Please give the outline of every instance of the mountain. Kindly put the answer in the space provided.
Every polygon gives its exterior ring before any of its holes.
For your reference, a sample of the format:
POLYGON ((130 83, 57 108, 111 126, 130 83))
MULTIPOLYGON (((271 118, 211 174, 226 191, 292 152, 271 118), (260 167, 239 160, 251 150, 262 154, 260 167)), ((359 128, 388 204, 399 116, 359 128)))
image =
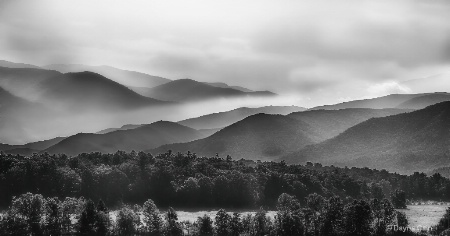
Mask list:
POLYGON ((188 101, 199 101, 207 99, 218 98, 244 97, 247 96, 272 96, 276 94, 266 91, 245 92, 230 88, 225 88, 217 87, 193 80, 189 79, 181 79, 179 80, 172 81, 162 85, 157 86, 153 88, 131 88, 136 92, 144 96, 149 97, 160 100, 167 101, 175 101, 179 102, 188 101))
POLYGON ((349 109, 331 110, 311 110, 300 112, 295 112, 288 115, 288 117, 303 121, 314 128, 315 132, 321 136, 321 141, 331 138, 343 132, 347 129, 355 125, 374 117, 384 117, 412 111, 413 110, 399 109, 379 109, 357 108, 347 108, 349 109))
POLYGON ((0 86, 6 90, 19 97, 24 98, 31 101, 36 101, 42 93, 43 88, 42 83, 45 81, 62 75, 60 72, 41 69, 27 68, 14 68, 0 67, 0 86))
POLYGON ((97 152, 110 153, 115 152, 118 150, 129 151, 133 150, 140 151, 157 147, 166 144, 172 143, 187 142, 205 137, 201 133, 196 130, 172 122, 160 121, 151 124, 128 130, 120 130, 104 134, 100 134, 82 133, 68 137, 55 145, 45 150, 50 153, 64 153, 70 155, 75 155, 81 153, 97 152))
POLYGON ((58 106, 66 109, 81 108, 95 108, 99 109, 112 108, 123 108, 128 109, 137 108, 145 106, 162 105, 167 103, 139 95, 126 87, 103 76, 92 72, 83 72, 62 74, 61 72, 38 69, 20 68, 8 68, 0 67, 0 86, 4 87, 6 90, 11 91, 18 96, 34 101, 50 105, 51 107, 58 106))
POLYGON ((239 108, 229 111, 210 114, 194 118, 184 120, 177 123, 196 129, 211 129, 222 128, 232 124, 245 118, 249 116, 254 115, 259 113, 272 114, 278 114, 285 115, 293 112, 304 111, 305 108, 294 106, 265 106, 267 107, 251 108, 245 107, 239 108))
POLYGON ((116 82, 129 87, 142 87, 151 88, 163 84, 170 82, 171 80, 164 78, 134 71, 124 70, 108 66, 91 66, 79 64, 53 64, 43 67, 45 68, 62 72, 62 73, 91 71, 104 76, 116 82))
MULTIPOLYGON (((38 120, 50 118, 48 109, 41 104, 24 99, 16 96, 1 87, 0 88, 0 143, 19 143, 23 142, 24 138, 30 135, 30 126, 34 125, 38 120)), ((0 150, 4 150, 1 146, 0 150)))
POLYGON ((123 127, 117 128, 109 128, 96 132, 96 134, 104 134, 119 130, 127 130, 137 128, 143 126, 141 123, 141 125, 135 124, 128 124, 126 125, 121 126, 123 127))
POLYGON ((206 82, 204 83, 215 87, 225 88, 229 88, 237 90, 244 92, 253 92, 255 91, 239 86, 230 86, 225 83, 219 82, 206 82))
POLYGON ((57 137, 52 139, 40 141, 28 143, 24 145, 20 145, 20 147, 27 148, 33 150, 40 150, 38 151, 44 150, 54 145, 67 138, 65 137, 57 137))
POLYGON ((327 105, 315 107, 309 110, 318 110, 320 109, 333 110, 349 108, 366 108, 377 109, 390 108, 413 109, 421 109, 427 106, 435 104, 441 102, 450 100, 450 93, 441 92, 439 93, 430 93, 408 94, 393 94, 381 97, 371 99, 357 100, 341 103, 333 105, 327 105))
POLYGON ((310 110, 326 109, 327 110, 333 110, 349 108, 367 108, 376 109, 391 108, 395 108, 401 104, 411 99, 416 97, 423 96, 423 94, 393 94, 385 96, 371 99, 357 100, 341 103, 333 105, 327 105, 315 107, 310 110))
POLYGON ((384 169, 404 173, 410 173, 416 171, 429 171, 438 167, 450 165, 450 102, 442 102, 413 112, 378 118, 373 118, 352 127, 335 137, 318 144, 307 147, 297 152, 282 157, 290 163, 297 163, 309 161, 327 164, 355 166, 366 166, 371 168, 384 169))
POLYGON ((450 101, 450 94, 448 93, 431 93, 433 94, 428 94, 410 99, 404 102, 397 106, 397 108, 420 109, 422 109, 428 106, 442 102, 446 101, 450 101))
POLYGON ((18 145, 0 144, 0 151, 5 151, 3 152, 14 154, 29 155, 33 153, 34 152, 38 152, 48 148, 56 144, 65 139, 65 137, 57 137, 52 139, 34 142, 29 143, 22 145, 18 145))
POLYGON ((77 73, 69 73, 56 77, 48 79, 42 83, 43 91, 40 99, 46 103, 57 103, 64 107, 74 109, 84 109, 88 108, 97 109, 117 109, 115 108, 130 109, 147 106, 162 105, 167 103, 139 95, 126 87, 103 76, 92 72, 79 72, 77 73))
POLYGON ((0 67, 15 68, 32 68, 39 69, 40 67, 34 65, 22 63, 18 63, 2 60, 0 60, 0 67))
POLYGON ((196 153, 201 156, 213 156, 217 153, 223 156, 228 155, 238 159, 242 158, 256 160, 272 160, 289 152, 310 144, 317 142, 318 138, 314 131, 310 126, 303 122, 295 119, 280 115, 261 114, 252 115, 221 130, 206 138, 186 143, 165 145, 150 151, 153 153, 161 153, 168 150, 184 152, 191 151, 196 153))

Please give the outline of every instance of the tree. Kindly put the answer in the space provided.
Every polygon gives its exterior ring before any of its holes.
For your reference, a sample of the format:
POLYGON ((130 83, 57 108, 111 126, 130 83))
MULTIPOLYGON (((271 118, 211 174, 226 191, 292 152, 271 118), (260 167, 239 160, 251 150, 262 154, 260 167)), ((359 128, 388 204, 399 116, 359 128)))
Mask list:
POLYGON ((89 200, 86 201, 85 205, 78 222, 78 231, 80 235, 95 235, 96 233, 95 225, 97 218, 97 211, 95 205, 93 201, 89 199, 89 200))
POLYGON ((322 235, 337 235, 341 234, 342 230, 343 210, 343 204, 340 198, 338 197, 332 197, 326 202, 325 206, 324 213, 320 220, 321 222, 320 231, 322 235))
POLYGON ((197 221, 198 229, 198 235, 201 236, 212 236, 214 232, 212 219, 207 215, 206 214, 202 217, 198 217, 197 221))
POLYGON ((62 202, 61 203, 61 210, 62 230, 63 234, 68 234, 72 232, 72 226, 71 215, 80 215, 83 207, 85 204, 84 199, 81 199, 66 197, 64 201, 62 202))
POLYGON ((370 206, 372 211, 372 215, 374 228, 374 233, 377 235, 386 235, 387 230, 389 225, 393 225, 395 216, 395 211, 391 203, 386 199, 381 200, 381 201, 375 198, 371 200, 370 206))
POLYGON ((178 216, 175 210, 171 207, 170 206, 166 214, 166 218, 165 235, 170 236, 178 236, 182 235, 182 230, 181 226, 178 222, 178 216))
POLYGON ((118 235, 135 235, 140 224, 140 220, 139 215, 135 212, 129 207, 123 207, 119 212, 117 216, 116 225, 116 231, 118 235))
POLYGON ((260 209, 255 215, 253 219, 253 234, 256 236, 261 236, 266 235, 270 232, 271 224, 270 220, 267 216, 266 218, 266 211, 265 211, 262 209, 260 209))
POLYGON ((97 235, 105 235, 108 233, 110 222, 109 213, 108 209, 103 201, 100 199, 97 205, 97 214, 95 226, 96 228, 97 235))
POLYGON ((153 200, 149 199, 143 204, 143 208, 144 222, 150 235, 159 235, 162 233, 163 223, 161 216, 159 214, 159 210, 153 201, 153 200))
POLYGON ((57 236, 62 234, 62 215, 60 209, 60 203, 58 199, 56 198, 48 198, 45 203, 45 233, 48 235, 53 235, 57 236))
POLYGON ((288 210, 281 210, 283 211, 279 211, 275 217, 275 223, 276 235, 283 236, 300 236, 304 234, 304 227, 302 223, 302 218, 300 214, 292 212, 288 210))
POLYGON ((277 206, 278 212, 275 218, 275 226, 277 235, 290 236, 299 235, 303 235, 304 230, 303 221, 300 210, 300 203, 295 197, 285 193, 282 193, 279 197, 277 201, 277 206))
POLYGON ((243 225, 240 216, 240 214, 235 212, 231 218, 230 220, 230 224, 229 231, 231 236, 239 236, 243 231, 243 225))
POLYGON ((371 209, 369 205, 366 201, 362 200, 355 200, 352 202, 347 204, 344 209, 344 229, 345 235, 359 235, 363 236, 370 235, 371 231, 371 226, 372 220, 371 209))
POLYGON ((27 231, 34 235, 42 235, 42 227, 41 222, 42 216, 44 212, 45 200, 42 195, 38 194, 27 193, 21 195, 18 197, 14 197, 12 201, 12 205, 10 210, 10 214, 23 218, 27 224, 27 231))
POLYGON ((391 199, 392 203, 396 209, 406 209, 406 195, 404 191, 397 189, 391 194, 391 199))
POLYGON ((276 206, 278 211, 282 211, 295 212, 300 210, 300 204, 298 200, 295 197, 285 193, 282 193, 278 198, 277 202, 277 206, 276 206))
POLYGON ((224 209, 220 209, 216 214, 215 220, 216 230, 216 234, 219 236, 224 236, 229 235, 229 229, 231 218, 224 209))

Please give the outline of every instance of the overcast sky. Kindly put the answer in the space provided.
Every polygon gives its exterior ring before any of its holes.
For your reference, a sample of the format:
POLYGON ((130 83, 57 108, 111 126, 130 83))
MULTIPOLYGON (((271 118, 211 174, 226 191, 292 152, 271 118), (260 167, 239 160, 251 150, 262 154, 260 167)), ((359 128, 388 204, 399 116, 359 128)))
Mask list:
POLYGON ((0 59, 42 65, 57 63, 78 63, 92 65, 109 65, 124 69, 135 70, 172 79, 189 78, 201 81, 219 81, 255 89, 267 89, 287 96, 295 104, 309 106, 327 103, 334 103, 351 99, 384 95, 390 93, 418 92, 400 82, 450 72, 450 1, 441 0, 417 1, 374 1, 355 0, 335 1, 291 1, 275 0, 235 1, 231 0, 217 1, 170 1, 111 1, 74 1, 36 1, 0 0, 0 59))

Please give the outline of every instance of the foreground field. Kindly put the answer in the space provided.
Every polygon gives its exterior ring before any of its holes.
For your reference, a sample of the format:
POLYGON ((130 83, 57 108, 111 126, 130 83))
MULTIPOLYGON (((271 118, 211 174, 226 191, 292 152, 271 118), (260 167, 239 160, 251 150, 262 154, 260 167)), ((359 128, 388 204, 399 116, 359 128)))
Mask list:
MULTIPOLYGON (((214 220, 217 213, 217 210, 207 211, 189 211, 177 210, 178 217, 178 221, 181 222, 188 221, 192 223, 193 223, 200 217, 204 217, 202 216, 207 215, 209 216, 214 220)), ((230 215, 234 213, 235 212, 237 212, 241 214, 241 216, 244 216, 248 214, 255 215, 257 211, 232 211, 228 212, 230 215)), ((116 221, 118 211, 112 211, 111 213, 110 211, 110 216, 113 221, 116 221)), ((272 219, 274 219, 275 214, 276 216, 276 211, 267 211, 266 215, 272 219)), ((164 219, 165 214, 164 210, 163 212, 162 210, 161 215, 164 219)), ((141 216, 141 221, 143 221, 143 217, 141 213, 140 218, 141 216)))
POLYGON ((408 205, 406 209, 400 211, 405 213, 408 218, 410 228, 415 229, 422 228, 427 229, 434 226, 438 223, 440 218, 444 215, 446 210, 449 205, 408 205))

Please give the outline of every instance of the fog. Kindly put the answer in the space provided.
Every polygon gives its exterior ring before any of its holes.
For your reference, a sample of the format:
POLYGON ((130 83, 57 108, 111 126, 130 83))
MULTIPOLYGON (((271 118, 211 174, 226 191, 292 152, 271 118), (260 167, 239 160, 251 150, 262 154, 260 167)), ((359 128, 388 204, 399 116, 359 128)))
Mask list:
POLYGON ((157 106, 138 109, 117 109, 115 110, 98 108, 94 110, 85 110, 84 112, 67 110, 56 107, 46 107, 46 110, 22 110, 14 112, 10 117, 2 120, 0 127, 0 143, 19 144, 73 135, 79 133, 94 133, 107 128, 120 127, 126 124, 149 124, 160 120, 164 120, 176 122, 182 120, 212 113, 226 111, 242 107, 281 106, 288 106, 300 103, 298 98, 292 97, 281 97, 269 98, 265 97, 259 98, 235 98, 219 99, 168 106, 157 106))

